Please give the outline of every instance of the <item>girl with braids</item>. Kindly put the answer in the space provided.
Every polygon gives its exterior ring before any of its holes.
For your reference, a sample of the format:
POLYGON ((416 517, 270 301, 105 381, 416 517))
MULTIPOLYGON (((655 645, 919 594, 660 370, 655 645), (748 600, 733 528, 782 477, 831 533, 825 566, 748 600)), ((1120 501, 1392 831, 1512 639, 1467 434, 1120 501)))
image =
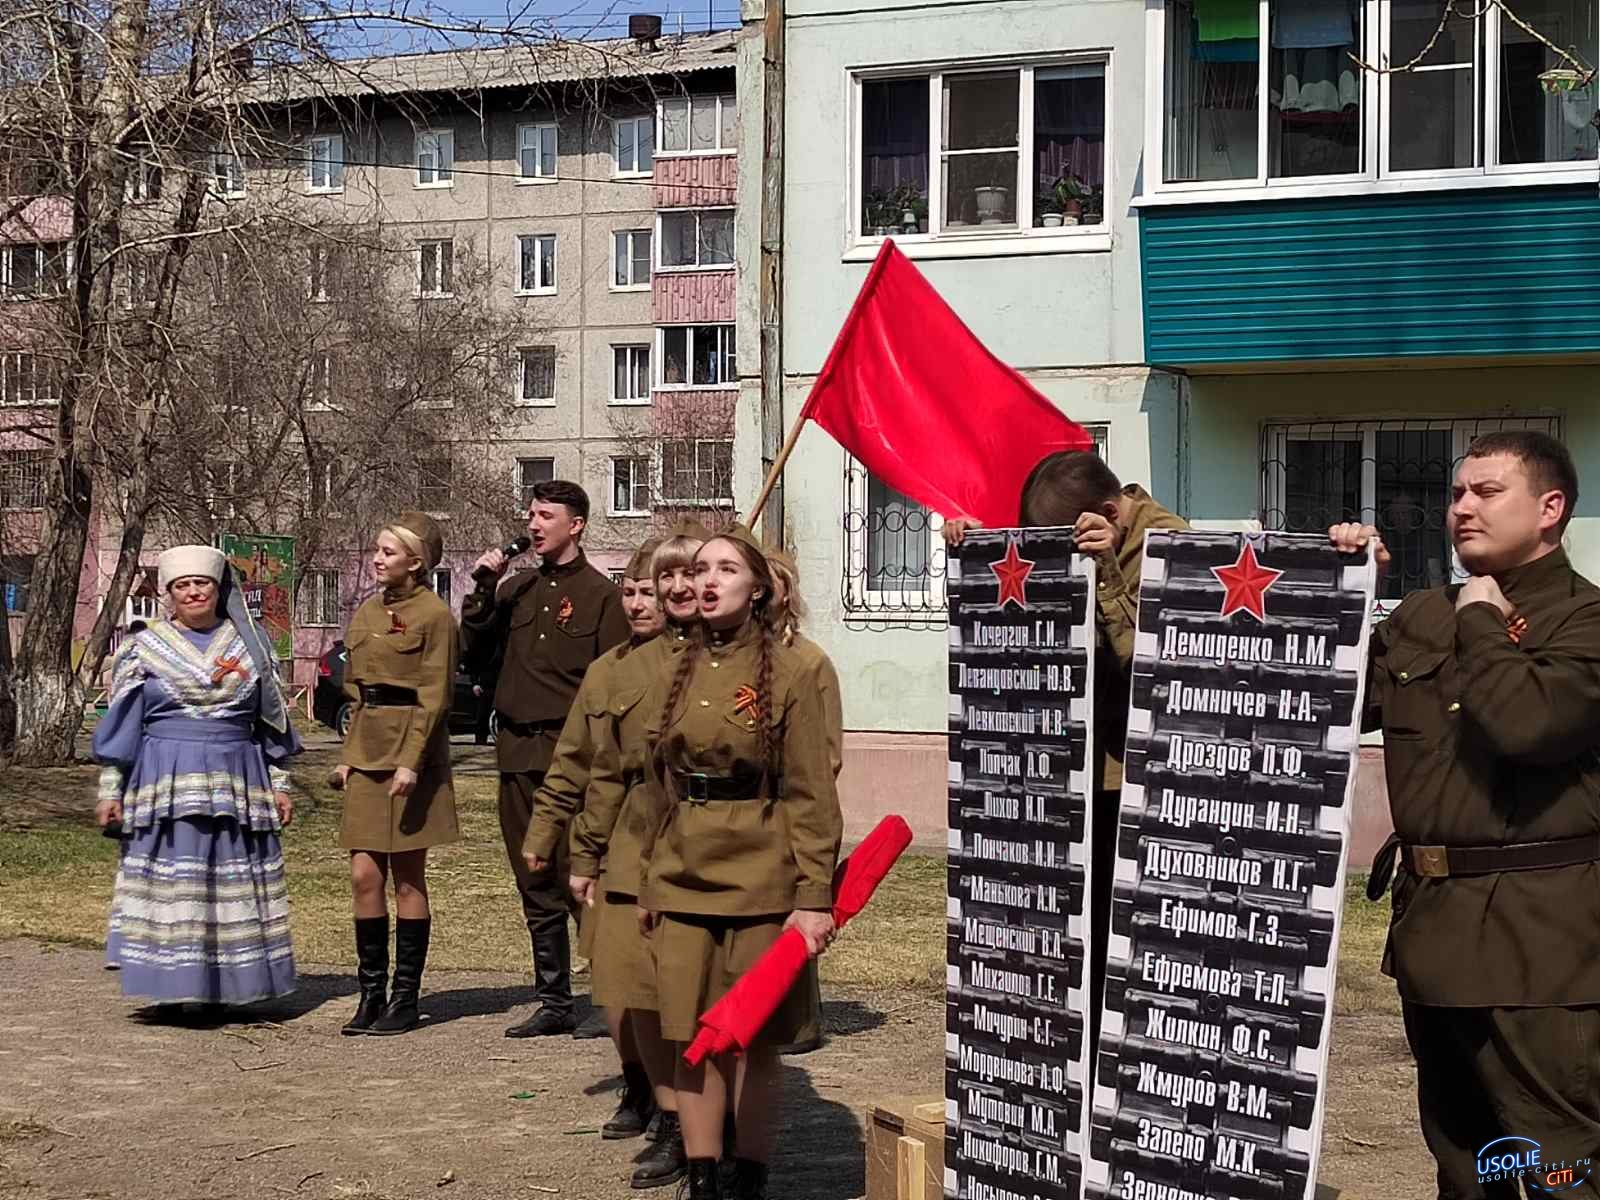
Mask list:
POLYGON ((704 638, 691 641, 648 698, 652 813, 641 849, 641 925, 649 931, 654 956, 661 1032, 675 1046, 677 1102, 688 1159, 688 1200, 764 1200, 777 1100, 778 1046, 791 1042, 814 1015, 814 986, 800 980, 744 1056, 718 1056, 691 1070, 680 1056, 699 1019, 788 927, 798 929, 815 957, 834 939, 831 886, 843 831, 834 775, 840 735, 837 674, 823 653, 783 644, 768 553, 747 529, 735 525, 700 548, 694 568, 704 638), (736 1125, 736 1158, 726 1180, 718 1173, 725 1117, 731 1108, 736 1125))

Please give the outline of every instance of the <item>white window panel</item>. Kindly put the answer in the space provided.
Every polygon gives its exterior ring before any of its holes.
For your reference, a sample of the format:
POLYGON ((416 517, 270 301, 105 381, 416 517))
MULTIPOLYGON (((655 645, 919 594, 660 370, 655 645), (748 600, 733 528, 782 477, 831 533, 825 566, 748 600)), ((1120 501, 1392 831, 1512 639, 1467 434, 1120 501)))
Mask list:
POLYGON ((59 379, 53 361, 32 351, 20 350, 0 351, 0 405, 28 405, 57 403, 60 398, 59 379))
POLYGON ((432 591, 448 606, 451 600, 452 592, 452 573, 450 567, 437 567, 431 573, 430 586, 432 591))
POLYGON ((306 139, 306 187, 309 192, 320 194, 336 193, 344 189, 344 161, 343 140, 341 135, 317 135, 306 139))
POLYGON ((649 404, 651 397, 651 347, 647 345, 617 345, 613 347, 614 362, 612 402, 619 404, 649 404))
POLYGON ((339 573, 336 569, 308 568, 301 573, 297 590, 297 621, 301 626, 316 627, 338 627, 341 623, 339 596, 339 573))
POLYGON ((731 504, 733 487, 733 441, 726 439, 684 439, 664 441, 661 447, 661 498, 666 504, 720 506, 731 504))
POLYGON ((655 134, 655 119, 651 116, 613 119, 613 162, 614 174, 620 177, 650 176, 653 172, 653 165, 655 134))
POLYGON ((553 345, 520 347, 518 353, 518 403, 532 405, 546 405, 554 402, 556 395, 557 352, 553 345))
POLYGON ((454 145, 454 133, 446 130, 429 130, 416 133, 415 149, 416 187, 449 187, 453 185, 454 145))
POLYGON ((660 329, 658 342, 661 362, 658 386, 664 388, 737 388, 736 331, 734 325, 702 325, 698 326, 671 326, 660 329))
POLYGON ((129 201, 135 203, 153 202, 161 197, 162 171, 152 149, 147 146, 138 150, 127 177, 126 192, 129 201))
POLYGON ((651 461, 649 457, 631 456, 612 458, 612 489, 609 516, 649 516, 651 509, 651 461))
POLYGON ((558 173, 558 127, 555 123, 526 124, 518 127, 518 160, 520 181, 527 182, 556 180, 558 173))
POLYGON ((320 302, 344 298, 347 290, 345 256, 341 247, 314 241, 307 249, 307 294, 309 299, 320 302))
POLYGON ((63 294, 67 287, 70 259, 67 243, 58 241, 12 245, 0 247, 0 293, 9 299, 29 299, 63 294))
POLYGON ((244 165, 239 155, 229 148, 222 147, 215 150, 211 157, 212 189, 217 195, 227 198, 237 198, 245 196, 247 187, 244 165))
POLYGON ((419 242, 418 295, 424 297, 447 297, 453 294, 453 242, 449 239, 433 239, 419 242))
POLYGON ((613 256, 614 260, 613 290, 648 290, 651 282, 653 234, 650 229, 618 230, 614 236, 613 256))
POLYGON ((555 234, 534 234, 518 236, 518 260, 517 293, 522 295, 553 294, 557 291, 557 239, 555 234))
POLYGON ((659 152, 661 156, 731 153, 737 150, 737 106, 733 95, 696 95, 669 98, 662 101, 659 107, 661 136, 659 152))
POLYGON ((448 458, 419 460, 417 464, 417 504, 421 510, 435 516, 448 516, 452 503, 452 463, 448 458))
POLYGON ((661 270, 723 268, 732 269, 735 259, 734 234, 734 213, 732 209, 666 210, 658 215, 659 266, 661 270))
POLYGON ((541 483, 550 482, 554 477, 554 459, 547 457, 519 458, 516 464, 516 483, 518 497, 523 510, 530 508, 534 501, 533 489, 541 483))

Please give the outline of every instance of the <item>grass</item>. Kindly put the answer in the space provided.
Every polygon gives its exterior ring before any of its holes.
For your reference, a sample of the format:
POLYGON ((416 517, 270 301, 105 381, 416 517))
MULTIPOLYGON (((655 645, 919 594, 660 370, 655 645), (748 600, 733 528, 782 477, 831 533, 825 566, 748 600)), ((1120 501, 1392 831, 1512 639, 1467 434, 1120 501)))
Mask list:
MULTIPOLYGON (((0 776, 0 938, 21 936, 82 946, 103 946, 116 860, 116 845, 91 826, 95 775, 92 769, 31 770, 15 768, 0 776)), ((430 853, 430 887, 435 924, 429 967, 522 972, 530 968, 526 930, 503 850, 495 804, 496 777, 486 757, 458 770, 456 783, 462 839, 430 853)), ((904 857, 821 965, 824 981, 874 991, 911 991, 933 998, 944 992, 946 867, 943 858, 904 857)), ((284 840, 296 956, 304 963, 354 966, 347 856, 337 844, 341 800, 325 783, 332 752, 316 749, 296 762, 296 818, 284 840)), ((1339 1013, 1399 1013, 1393 984, 1378 971, 1389 907, 1365 900, 1365 875, 1350 876, 1345 903, 1336 1009, 1339 1013)))

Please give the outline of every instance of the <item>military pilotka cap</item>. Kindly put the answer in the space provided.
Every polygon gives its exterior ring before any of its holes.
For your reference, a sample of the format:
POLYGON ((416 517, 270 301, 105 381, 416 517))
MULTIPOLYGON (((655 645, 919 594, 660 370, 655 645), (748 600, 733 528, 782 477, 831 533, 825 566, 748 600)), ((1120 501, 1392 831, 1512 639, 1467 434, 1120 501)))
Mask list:
POLYGON ((637 580, 650 580, 652 564, 656 552, 665 539, 655 536, 643 542, 635 552, 624 571, 625 578, 637 580))
POLYGON ((754 534, 747 526, 741 523, 735 523, 707 537, 721 538, 737 542, 755 553, 765 565, 770 551, 754 534))
POLYGON ((703 542, 711 539, 714 535, 704 524, 697 520, 690 518, 681 520, 670 529, 662 540, 670 540, 678 538, 687 538, 703 542))
POLYGON ((386 526, 406 547, 409 551, 421 560, 425 569, 431 570, 441 561, 444 549, 442 531, 438 523, 431 517, 419 511, 408 511, 400 514, 386 526))

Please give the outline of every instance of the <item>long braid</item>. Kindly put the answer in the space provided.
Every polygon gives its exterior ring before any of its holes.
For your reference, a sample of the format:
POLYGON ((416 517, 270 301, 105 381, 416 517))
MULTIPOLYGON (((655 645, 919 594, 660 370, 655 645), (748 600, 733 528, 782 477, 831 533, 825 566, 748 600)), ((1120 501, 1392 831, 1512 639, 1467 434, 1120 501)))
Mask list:
POLYGON ((758 713, 761 724, 761 746, 763 758, 764 775, 769 786, 777 778, 778 770, 775 753, 775 734, 773 718, 772 687, 774 632, 761 612, 754 616, 759 632, 757 681, 758 713))
POLYGON ((684 649, 679 656, 679 661, 663 708, 660 733, 650 747, 652 761, 657 759, 667 730, 675 719, 701 646, 701 640, 697 632, 691 634, 684 649))

